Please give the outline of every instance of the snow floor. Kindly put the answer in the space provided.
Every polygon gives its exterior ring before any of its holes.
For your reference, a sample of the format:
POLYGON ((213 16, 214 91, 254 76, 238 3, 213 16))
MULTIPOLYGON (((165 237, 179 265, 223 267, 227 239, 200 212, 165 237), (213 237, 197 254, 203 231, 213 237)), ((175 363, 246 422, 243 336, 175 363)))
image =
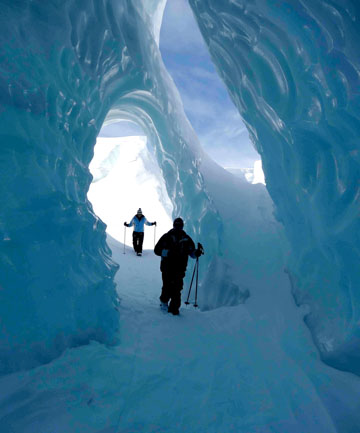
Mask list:
MULTIPOLYGON (((116 278, 121 299, 120 314, 121 329, 120 344, 114 348, 95 343, 66 351, 61 357, 48 364, 29 371, 13 374, 0 378, 0 433, 7 433, 191 433, 312 433, 353 432, 354 420, 348 413, 356 413, 360 385, 357 377, 326 367, 319 359, 305 330, 279 324, 280 318, 256 308, 256 297, 244 305, 204 312, 182 305, 180 316, 173 316, 160 310, 159 299, 161 280, 158 257, 150 250, 144 251, 143 257, 137 257, 129 247, 123 252, 123 245, 109 237, 114 259, 121 265, 116 278)), ((191 272, 193 266, 192 261, 187 269, 191 272)))

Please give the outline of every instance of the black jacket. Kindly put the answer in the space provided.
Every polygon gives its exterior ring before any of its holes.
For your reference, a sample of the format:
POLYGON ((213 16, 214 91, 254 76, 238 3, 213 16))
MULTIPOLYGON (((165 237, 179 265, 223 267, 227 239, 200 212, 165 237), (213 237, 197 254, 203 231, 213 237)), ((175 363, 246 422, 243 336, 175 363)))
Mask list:
POLYGON ((186 270, 189 255, 193 258, 195 258, 195 245, 192 239, 182 230, 171 229, 171 230, 162 236, 157 243, 154 250, 155 254, 162 257, 160 268, 162 272, 174 272, 184 275, 186 270))

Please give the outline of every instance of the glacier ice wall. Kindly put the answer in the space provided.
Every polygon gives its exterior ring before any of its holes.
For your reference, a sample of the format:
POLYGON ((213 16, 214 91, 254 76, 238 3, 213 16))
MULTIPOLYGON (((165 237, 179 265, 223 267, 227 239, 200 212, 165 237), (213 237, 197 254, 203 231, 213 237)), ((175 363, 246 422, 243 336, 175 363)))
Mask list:
POLYGON ((184 188, 198 204, 196 227, 200 228, 202 219, 218 224, 218 218, 202 185, 203 181, 197 167, 201 150, 194 144, 194 152, 187 154, 188 142, 196 141, 190 125, 178 113, 181 103, 170 79, 163 69, 156 40, 164 2, 139 2, 110 0, 98 1, 51 1, 45 5, 40 1, 1 2, 0 120, 1 124, 1 206, 0 227, 1 239, 0 314, 1 320, 0 373, 27 368, 49 361, 68 347, 94 340, 112 344, 116 339, 118 323, 113 277, 117 267, 111 260, 105 241, 105 226, 94 213, 87 197, 91 176, 88 168, 97 136, 103 123, 118 119, 132 119, 142 126, 156 147, 157 153, 170 195, 174 202, 179 197, 175 214, 186 214, 184 188))
POLYGON ((0 92, 1 156, 0 160, 2 179, 0 190, 1 204, 0 231, 1 247, 0 306, 1 328, 0 351, 0 372, 12 371, 48 361, 68 347, 94 340, 113 343, 118 325, 113 277, 117 267, 111 260, 105 241, 105 226, 94 214, 86 196, 91 177, 88 168, 96 138, 106 113, 107 90, 117 56, 117 43, 111 32, 104 29, 99 39, 91 33, 84 37, 89 28, 101 28, 96 18, 114 14, 99 3, 51 1, 44 7, 42 2, 24 1, 12 2, 2 1, 0 18, 1 32, 0 92), (97 56, 101 50, 107 53, 107 62, 100 62, 97 56))
POLYGON ((359 215, 360 169, 359 164, 360 106, 359 77, 360 3, 354 0, 291 1, 287 0, 239 0, 209 1, 189 0, 205 40, 219 72, 249 129, 254 143, 262 158, 268 189, 277 209, 277 217, 284 225, 292 247, 288 270, 297 303, 308 305, 309 311, 306 320, 324 360, 334 366, 360 374, 360 222, 359 215))
POLYGON ((181 215, 186 219, 186 229, 195 239, 203 241, 207 254, 201 261, 207 290, 202 303, 206 308, 245 301, 252 288, 266 280, 269 259, 258 254, 264 244, 274 260, 270 271, 282 270, 281 247, 273 245, 278 241, 276 223, 269 221, 270 201, 266 213, 248 212, 239 199, 236 206, 231 202, 240 194, 234 178, 212 163, 201 150, 194 132, 185 116, 178 93, 162 62, 158 46, 159 31, 164 1, 96 0, 52 0, 45 4, 39 0, 22 0, 15 2, 1 0, 0 71, 1 171, 2 175, 0 227, 1 239, 0 314, 1 320, 0 373, 27 368, 49 361, 66 348, 93 340, 109 343, 116 342, 118 323, 113 277, 118 267, 112 262, 105 240, 105 226, 95 215, 87 197, 91 176, 88 169, 96 139, 102 125, 120 119, 133 121, 143 128, 155 152, 176 216, 181 215), (237 207, 238 237, 235 241, 228 219, 235 223, 230 207, 237 207), (248 271, 241 281, 234 281, 239 259, 248 271), (227 194, 216 184, 221 175, 230 181, 227 194), (261 234, 268 229, 268 236, 263 239, 261 234))
MULTIPOLYGON (((118 267, 112 262, 105 240, 105 225, 96 217, 86 195, 92 178, 88 169, 97 135, 102 125, 119 119, 133 120, 142 127, 155 151, 176 215, 185 217, 187 232, 205 244, 207 254, 202 260, 205 292, 203 302, 205 308, 244 301, 256 286, 265 283, 281 270, 283 258, 279 227, 270 217, 271 204, 260 188, 250 190, 208 160, 184 114, 179 96, 162 63, 158 47, 158 36, 164 1, 103 0, 99 1, 52 0, 45 5, 39 0, 3 1, 1 5, 0 119, 1 123, 1 209, 0 372, 6 372, 33 366, 51 360, 67 347, 95 340, 111 343, 116 340, 118 322, 113 277, 118 267), (249 194, 258 194, 258 205, 249 211, 242 200, 249 194), (241 281, 235 279, 239 265, 243 271, 241 281)), ((306 319, 324 359, 336 366, 358 373, 359 357, 358 186, 358 67, 356 48, 358 7, 353 3, 324 2, 244 1, 204 2, 192 0, 191 4, 218 69, 243 117, 262 156, 269 191, 277 207, 278 218, 285 226, 293 250, 288 269, 297 303, 309 304, 310 312, 306 319)), ((271 284, 285 284, 278 275, 271 284)))

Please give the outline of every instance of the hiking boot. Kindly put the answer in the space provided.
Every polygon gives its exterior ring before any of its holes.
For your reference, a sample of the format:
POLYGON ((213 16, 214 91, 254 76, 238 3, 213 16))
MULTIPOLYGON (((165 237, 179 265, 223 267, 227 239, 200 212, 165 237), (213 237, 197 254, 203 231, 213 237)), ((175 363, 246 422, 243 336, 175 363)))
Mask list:
POLYGON ((168 303, 162 302, 161 301, 160 306, 161 310, 166 311, 168 311, 168 303))
POLYGON ((173 314, 174 315, 179 315, 179 310, 177 309, 172 309, 170 306, 168 309, 168 312, 173 314))

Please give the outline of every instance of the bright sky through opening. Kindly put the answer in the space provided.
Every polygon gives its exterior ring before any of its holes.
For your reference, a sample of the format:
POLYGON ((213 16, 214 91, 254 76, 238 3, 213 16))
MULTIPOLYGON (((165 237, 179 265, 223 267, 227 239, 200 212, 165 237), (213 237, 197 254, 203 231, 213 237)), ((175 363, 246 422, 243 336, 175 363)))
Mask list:
POLYGON ((168 0, 165 8, 160 35, 160 48, 163 60, 179 91, 185 111, 204 149, 214 161, 225 168, 254 168, 254 162, 260 158, 249 138, 248 132, 241 118, 215 68, 187 0, 168 0))
POLYGON ((90 170, 94 177, 87 196, 93 205, 95 213, 107 224, 107 233, 120 242, 124 242, 124 233, 126 237, 126 245, 131 246, 133 228, 124 228, 124 221, 128 223, 140 207, 149 222, 157 221, 157 228, 145 226, 144 249, 154 249, 154 233, 158 239, 159 235, 172 228, 172 205, 167 194, 163 178, 155 158, 148 150, 145 136, 132 136, 130 137, 98 137, 93 160, 90 165, 90 170))

